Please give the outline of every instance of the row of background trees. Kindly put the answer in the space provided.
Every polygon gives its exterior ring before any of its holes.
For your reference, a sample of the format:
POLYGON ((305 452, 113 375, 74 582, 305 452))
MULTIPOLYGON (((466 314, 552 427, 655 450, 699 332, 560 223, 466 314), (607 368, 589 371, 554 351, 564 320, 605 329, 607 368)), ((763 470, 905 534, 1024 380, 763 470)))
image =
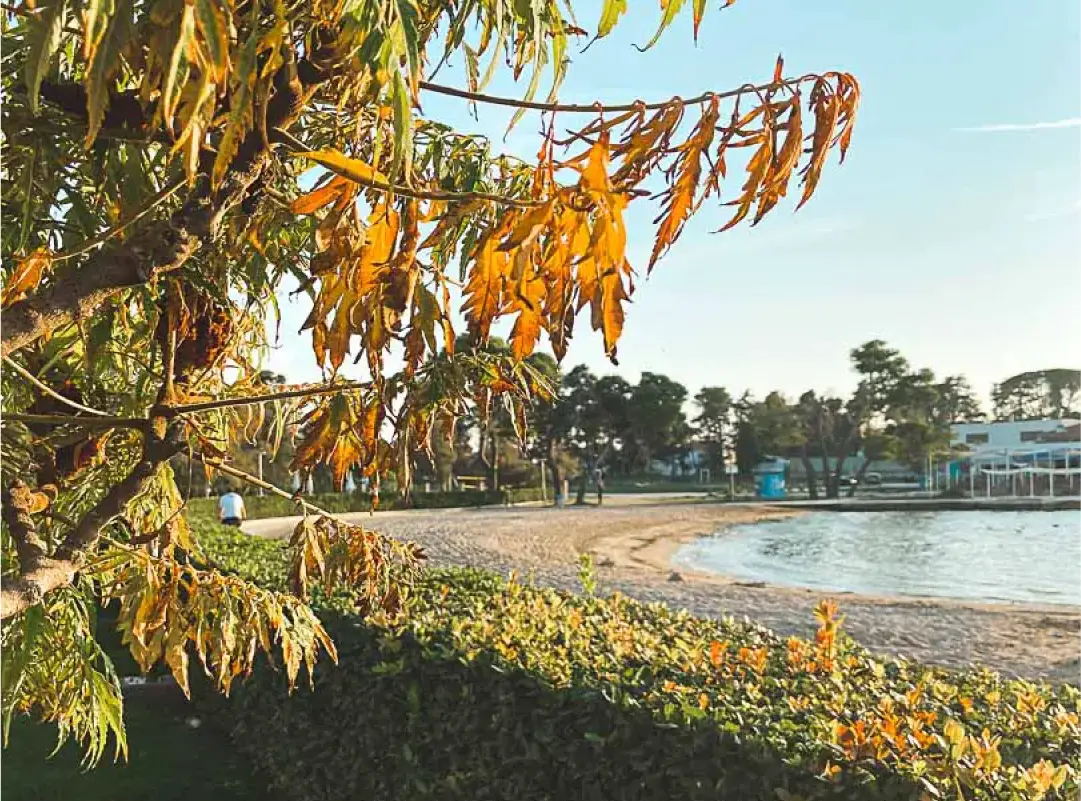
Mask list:
MULTIPOLYGON (((920 471, 931 454, 942 454, 949 446, 951 423, 1074 417, 1081 414, 1081 371, 1066 369, 1039 370, 1012 376, 993 386, 991 414, 987 414, 964 375, 938 377, 931 369, 914 367, 898 350, 874 339, 850 351, 850 364, 858 379, 854 391, 846 396, 809 390, 794 399, 776 390, 758 399, 748 391, 737 396, 724 386, 704 386, 691 398, 685 386, 660 373, 644 372, 636 384, 619 375, 596 375, 584 364, 563 373, 549 354, 535 353, 528 361, 549 379, 556 391, 552 400, 536 402, 522 442, 507 411, 498 406, 484 420, 474 408, 458 419, 452 432, 433 430, 431 454, 416 453, 415 480, 434 489, 451 490, 460 476, 484 476, 488 487, 537 486, 543 461, 551 487, 560 486, 564 478, 575 482, 579 497, 584 496, 589 478, 600 469, 609 480, 641 476, 661 462, 672 476, 686 476, 692 464, 708 468, 714 478, 723 475, 726 457, 734 459, 740 475, 748 476, 755 465, 769 456, 800 461, 811 496, 837 497, 854 458, 859 459, 854 478, 861 481, 872 462, 890 459, 920 471)), ((276 455, 263 457, 262 473, 271 482, 287 488, 293 480, 286 467, 293 455, 287 440, 276 455)), ((265 435, 231 456, 243 470, 258 472, 259 451, 266 452, 265 435)), ((206 490, 199 468, 183 464, 179 477, 196 493, 206 490)), ((317 468, 313 480, 316 491, 331 490, 330 473, 317 468)), ((494 337, 487 348, 506 351, 506 342, 494 337)), ((284 376, 266 373, 268 383, 284 383, 284 376)))

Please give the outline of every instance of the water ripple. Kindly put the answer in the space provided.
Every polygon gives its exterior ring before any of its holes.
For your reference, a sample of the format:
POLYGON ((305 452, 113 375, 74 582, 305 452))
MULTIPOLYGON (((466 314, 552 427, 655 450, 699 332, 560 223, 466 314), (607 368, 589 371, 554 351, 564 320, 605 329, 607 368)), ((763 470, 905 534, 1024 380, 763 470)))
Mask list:
POLYGON ((1081 517, 1074 511, 1040 512, 950 511, 946 512, 816 512, 792 518, 730 528, 714 536, 702 538, 681 548, 673 560, 676 564, 744 579, 839 592, 1081 605, 1081 517))

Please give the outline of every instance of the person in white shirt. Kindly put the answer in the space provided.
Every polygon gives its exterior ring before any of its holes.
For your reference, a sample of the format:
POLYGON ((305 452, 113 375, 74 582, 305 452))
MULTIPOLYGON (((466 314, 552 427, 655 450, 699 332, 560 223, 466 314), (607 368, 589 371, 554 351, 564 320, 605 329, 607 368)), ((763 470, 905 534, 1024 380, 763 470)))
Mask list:
POLYGON ((245 518, 246 512, 242 496, 232 490, 221 496, 219 503, 219 519, 224 525, 238 527, 245 518))

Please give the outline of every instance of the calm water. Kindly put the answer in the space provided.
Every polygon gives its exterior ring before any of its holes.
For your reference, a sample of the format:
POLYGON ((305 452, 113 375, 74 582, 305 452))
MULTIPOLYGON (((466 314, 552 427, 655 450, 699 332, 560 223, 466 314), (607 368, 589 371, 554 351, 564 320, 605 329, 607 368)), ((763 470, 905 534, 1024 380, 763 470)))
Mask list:
POLYGON ((823 590, 892 595, 938 596, 995 601, 1019 601, 1058 604, 1081 604, 1081 517, 1076 511, 1028 512, 951 511, 947 512, 814 512, 789 519, 730 528, 718 536, 702 538, 678 550, 674 563, 744 579, 823 590))

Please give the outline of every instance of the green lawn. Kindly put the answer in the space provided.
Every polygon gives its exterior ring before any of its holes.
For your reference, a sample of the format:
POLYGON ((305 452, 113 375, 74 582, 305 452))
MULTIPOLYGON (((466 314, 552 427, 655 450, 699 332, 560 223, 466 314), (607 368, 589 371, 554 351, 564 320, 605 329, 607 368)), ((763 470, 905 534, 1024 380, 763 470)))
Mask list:
POLYGON ((226 737, 205 726, 193 727, 184 722, 189 715, 128 701, 125 710, 130 752, 128 762, 111 763, 112 752, 108 752, 96 769, 85 771, 80 767, 81 751, 71 742, 51 758, 47 758, 55 746, 56 727, 36 723, 24 718, 13 721, 9 745, 3 752, 2 801, 198 801, 229 799, 233 801, 272 801, 273 797, 258 786, 246 761, 235 753, 226 737))

